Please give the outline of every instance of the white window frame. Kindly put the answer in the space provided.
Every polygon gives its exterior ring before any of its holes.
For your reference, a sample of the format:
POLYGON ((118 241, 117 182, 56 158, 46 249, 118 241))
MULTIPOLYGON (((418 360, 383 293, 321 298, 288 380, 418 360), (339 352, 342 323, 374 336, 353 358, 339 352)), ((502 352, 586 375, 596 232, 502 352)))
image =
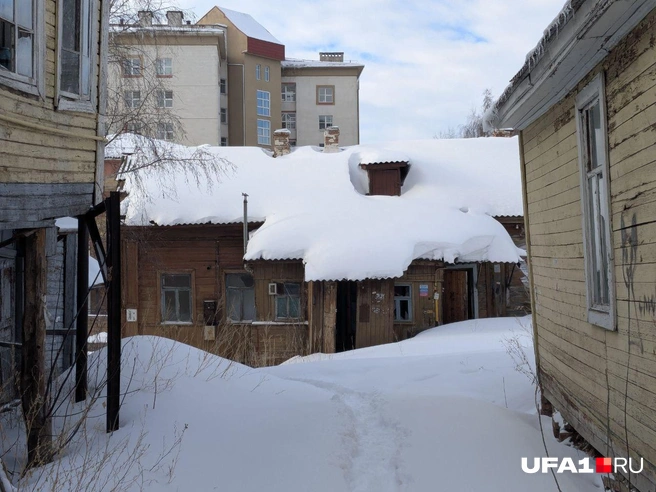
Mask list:
POLYGON ((261 78, 261 66, 260 64, 256 64, 255 70, 256 76, 256 80, 260 80, 261 78))
POLYGON ((175 138, 175 129, 173 123, 169 122, 158 122, 156 129, 156 136, 158 140, 173 141, 175 138))
POLYGON ((141 95, 141 90, 128 90, 123 93, 125 107, 131 109, 138 109, 142 102, 141 95), (138 93, 139 97, 135 97, 135 93, 138 93), (136 105, 134 104, 136 100, 136 105), (129 98, 128 96, 129 93, 129 98))
POLYGON ((220 94, 222 95, 226 95, 227 93, 227 79, 225 78, 220 78, 220 94))
POLYGON ((281 94, 282 102, 296 102, 296 83, 282 83, 281 94), (293 86, 293 90, 288 90, 288 89, 293 86))
POLYGON ((607 123, 603 73, 599 73, 585 88, 580 91, 576 98, 576 115, 580 176, 583 240, 586 285, 587 317, 589 323, 611 330, 616 330, 616 303, 614 271, 614 256, 612 238, 612 218, 610 212, 610 192, 607 123), (604 230, 597 233, 606 241, 608 270, 607 274, 608 290, 608 306, 593 303, 595 284, 595 277, 593 273, 593 240, 591 236, 591 229, 593 225, 589 203, 589 178, 601 175, 601 180, 605 188, 600 195, 600 210, 605 219, 605 225, 604 230), (587 132, 582 126, 585 122, 582 113, 594 105, 597 100, 599 103, 601 127, 599 137, 603 143, 603 150, 596 156, 604 161, 592 171, 587 171, 587 144, 586 140, 587 132))
POLYGON ((333 126, 333 115, 319 115, 319 131, 323 131, 333 126), (330 124, 326 124, 327 118, 330 118, 330 124), (322 117, 325 121, 323 122, 324 126, 322 128, 322 117))
POLYGON ((257 135, 258 145, 271 145, 271 124, 269 120, 257 119, 257 135), (262 125, 259 124, 262 123, 262 125))
POLYGON ((127 78, 136 78, 143 77, 143 60, 141 56, 137 55, 133 55, 125 57, 121 61, 121 73, 122 77, 127 78), (131 63, 135 60, 139 62, 138 65, 138 73, 134 73, 135 65, 137 64, 131 63), (125 70, 128 65, 129 67, 129 72, 125 70))
POLYGON ((163 57, 161 58, 156 58, 156 77, 172 77, 172 57, 163 57))
POLYGON ((158 90, 156 96, 156 103, 158 108, 163 109, 161 108, 168 109, 173 108, 173 99, 174 95, 172 90, 158 90))
POLYGON ((270 107, 270 92, 267 91, 257 90, 257 116, 271 116, 270 107))
POLYGON ((285 129, 292 130, 296 130, 296 112, 282 112, 282 128, 285 129), (293 121, 288 121, 291 120, 293 121))
POLYGON ((324 105, 335 105, 335 87, 331 85, 321 85, 317 87, 317 104, 324 105))
POLYGON ((19 91, 38 96, 43 100, 45 97, 45 78, 44 71, 46 51, 45 32, 45 20, 44 1, 32 0, 33 16, 32 32, 33 40, 32 77, 28 77, 17 73, 2 69, 0 72, 0 85, 6 86, 19 91))
MULTIPOLYGON (((62 49, 61 42, 63 34, 63 0, 58 0, 58 34, 57 57, 56 97, 58 110, 97 113, 97 104, 98 52, 99 35, 98 24, 98 6, 96 0, 82 0, 82 8, 89 10, 82 12, 81 19, 88 23, 87 41, 89 45, 89 57, 88 62, 89 70, 88 79, 89 83, 88 94, 76 94, 64 91, 60 88, 62 61, 61 51, 62 49)), ((82 65, 80 75, 84 69, 84 64, 81 60, 82 65)))
POLYGON ((159 275, 160 279, 160 324, 187 325, 192 325, 194 317, 194 277, 191 272, 174 273, 172 272, 163 272, 159 275), (165 313, 166 308, 165 299, 165 292, 171 292, 175 293, 176 302, 175 313, 178 319, 176 320, 166 320, 165 313), (164 276, 187 276, 189 279, 189 287, 164 287, 164 276), (190 318, 189 320, 180 320, 179 304, 180 294, 182 293, 188 293, 189 298, 190 318))
POLYGON ((267 82, 271 81, 270 80, 270 68, 269 66, 265 66, 264 71, 264 80, 267 82))
POLYGON ((220 108, 220 123, 223 124, 227 124, 228 122, 227 108, 222 108, 224 107, 220 108))

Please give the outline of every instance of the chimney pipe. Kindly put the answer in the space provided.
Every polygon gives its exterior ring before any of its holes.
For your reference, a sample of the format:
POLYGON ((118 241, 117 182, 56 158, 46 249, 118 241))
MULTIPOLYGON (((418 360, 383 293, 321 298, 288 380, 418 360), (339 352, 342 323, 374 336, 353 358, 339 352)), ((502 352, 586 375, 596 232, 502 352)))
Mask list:
POLYGON ((179 27, 182 26, 183 18, 183 12, 181 11, 175 11, 171 10, 166 12, 167 21, 169 26, 179 27))
POLYGON ((243 242, 244 254, 246 254, 248 242, 248 194, 242 192, 243 200, 243 242))
POLYGON ((291 132, 287 129, 278 129, 274 131, 273 136, 274 143, 273 148, 273 157, 279 157, 290 153, 290 138, 291 132))
POLYGON ((340 135, 339 127, 335 126, 332 126, 324 130, 324 153, 332 153, 339 152, 339 133, 340 135))
POLYGON ((152 26, 153 15, 153 11, 139 11, 138 14, 139 26, 144 27, 152 26))

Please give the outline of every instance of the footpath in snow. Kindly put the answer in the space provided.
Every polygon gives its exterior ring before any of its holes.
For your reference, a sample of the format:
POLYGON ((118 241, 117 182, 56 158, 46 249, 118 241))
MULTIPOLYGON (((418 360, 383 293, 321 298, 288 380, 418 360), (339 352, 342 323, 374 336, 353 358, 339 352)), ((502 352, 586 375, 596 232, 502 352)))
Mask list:
MULTIPOLYGON (((101 380, 92 380, 91 389, 97 388, 100 396, 91 406, 84 423, 57 461, 14 481, 22 490, 59 491, 93 490, 206 491, 393 492, 398 491, 549 492, 558 490, 551 474, 526 474, 521 471, 521 458, 546 456, 535 404, 535 389, 525 373, 531 369, 508 354, 521 349, 531 363, 533 356, 529 318, 474 320, 433 328, 407 341, 338 354, 297 357, 277 367, 252 369, 160 337, 136 337, 124 340, 122 378, 126 393, 121 412, 121 429, 110 436, 104 434, 105 412, 101 380)), ((19 468, 25 451, 16 416, 2 417, 4 460, 10 472, 19 468)), ((603 491, 597 475, 558 475, 562 492, 603 491)), ((65 402, 58 410, 54 426, 66 436, 84 412, 84 405, 65 402)), ((553 439, 550 419, 542 418, 549 456, 583 458, 584 454, 553 439)), ((104 368, 105 350, 91 354, 94 367, 104 368)))

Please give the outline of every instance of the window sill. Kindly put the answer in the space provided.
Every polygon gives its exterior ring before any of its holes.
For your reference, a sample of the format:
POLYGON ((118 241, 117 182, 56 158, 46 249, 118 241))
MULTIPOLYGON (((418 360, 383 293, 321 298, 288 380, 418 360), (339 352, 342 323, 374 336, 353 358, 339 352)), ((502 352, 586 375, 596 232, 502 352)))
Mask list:
POLYGON ((308 325, 308 321, 302 320, 300 318, 296 319, 290 319, 277 319, 274 321, 258 321, 251 323, 254 325, 296 325, 301 324, 308 325))
POLYGON ((611 331, 615 331, 616 329, 614 321, 614 316, 609 312, 590 308, 588 310, 587 321, 591 324, 611 331))
POLYGON ((394 320, 394 324, 401 324, 406 325, 411 324, 409 325, 413 324, 413 320, 394 320))
POLYGON ((60 97, 58 103, 57 109, 61 111, 71 111, 76 112, 95 113, 96 111, 94 106, 90 101, 74 100, 68 99, 64 97, 60 97))
POLYGON ((12 78, 11 76, 0 75, 0 85, 8 87, 12 89, 32 95, 40 97, 41 95, 38 86, 34 83, 32 83, 12 78))
POLYGON ((172 321, 169 321, 165 322, 161 322, 160 325, 167 326, 176 326, 181 325, 188 326, 192 326, 195 324, 192 322, 181 322, 183 321, 177 322, 172 321))

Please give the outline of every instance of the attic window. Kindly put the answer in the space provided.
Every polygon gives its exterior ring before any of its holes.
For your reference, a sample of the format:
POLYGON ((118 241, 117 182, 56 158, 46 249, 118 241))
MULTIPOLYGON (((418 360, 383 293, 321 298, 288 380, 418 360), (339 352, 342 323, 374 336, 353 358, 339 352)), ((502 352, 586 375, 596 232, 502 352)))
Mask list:
POLYGON ((368 195, 376 195, 397 196, 401 196, 401 189, 409 170, 409 163, 400 161, 398 162, 375 163, 369 164, 361 164, 360 167, 366 170, 369 178, 369 190, 368 195))

